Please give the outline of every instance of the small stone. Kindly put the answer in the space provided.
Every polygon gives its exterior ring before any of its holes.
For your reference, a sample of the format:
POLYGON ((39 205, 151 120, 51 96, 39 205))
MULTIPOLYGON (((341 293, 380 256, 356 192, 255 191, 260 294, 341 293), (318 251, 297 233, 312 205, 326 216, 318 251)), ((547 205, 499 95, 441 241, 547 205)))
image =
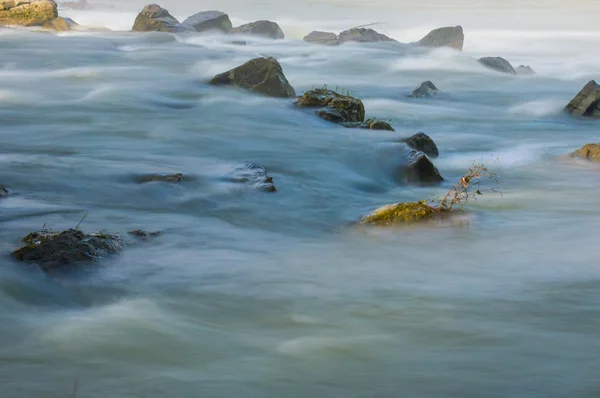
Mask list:
POLYGON ((416 98, 433 97, 437 95, 439 91, 435 85, 430 81, 425 81, 417 88, 413 92, 408 95, 408 97, 416 98))
POLYGON ((513 67, 506 59, 499 57, 485 57, 480 59, 479 58, 479 62, 487 68, 500 72, 510 74, 516 75, 517 73, 513 67))
POLYGON ((175 174, 167 175, 155 174, 151 174, 142 176, 139 180, 140 183, 157 182, 164 182, 177 183, 183 180, 183 173, 177 173, 175 174))

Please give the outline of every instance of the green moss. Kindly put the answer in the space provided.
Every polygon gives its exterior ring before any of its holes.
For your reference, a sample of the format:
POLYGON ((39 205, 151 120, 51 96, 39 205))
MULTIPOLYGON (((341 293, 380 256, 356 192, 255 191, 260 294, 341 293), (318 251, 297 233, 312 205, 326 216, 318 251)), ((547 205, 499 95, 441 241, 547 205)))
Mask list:
POLYGON ((382 207, 376 210, 371 214, 362 219, 361 224, 377 225, 381 226, 399 224, 410 224, 422 221, 430 220, 449 212, 445 208, 434 207, 427 204, 427 201, 421 201, 419 202, 413 202, 399 203, 382 207))

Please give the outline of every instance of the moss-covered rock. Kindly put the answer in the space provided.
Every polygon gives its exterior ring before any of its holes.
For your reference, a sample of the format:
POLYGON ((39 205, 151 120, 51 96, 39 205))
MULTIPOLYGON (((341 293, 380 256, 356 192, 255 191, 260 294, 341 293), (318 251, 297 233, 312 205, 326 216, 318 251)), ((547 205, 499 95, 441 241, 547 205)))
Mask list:
POLYGON ((230 34, 238 34, 258 36, 267 38, 276 39, 284 39, 285 37, 284 33, 278 24, 274 22, 263 20, 242 25, 237 27, 230 30, 230 34))
POLYGON ((409 147, 415 150, 420 151, 432 158, 437 158, 439 155, 439 151, 435 143, 432 138, 425 134, 421 132, 408 138, 400 140, 400 142, 404 142, 409 147))
POLYGON ((463 49, 464 39, 464 34, 462 26, 456 26, 454 27, 445 27, 436 29, 427 34, 425 37, 418 42, 419 45, 429 47, 449 47, 454 48, 460 51, 463 49))
POLYGON ((180 24, 178 20, 171 15, 167 10, 154 3, 143 8, 139 15, 137 16, 132 29, 133 31, 144 32, 155 31, 176 33, 195 32, 194 28, 190 26, 180 24))
POLYGON ((123 244, 119 236, 101 233, 87 234, 75 229, 70 229, 63 232, 40 231, 28 235, 22 240, 23 246, 11 254, 16 260, 36 264, 47 272, 71 266, 95 262, 110 255, 116 254, 122 250, 123 244))
POLYGON ((12 0, 0 2, 0 26, 42 26, 47 22, 53 20, 58 17, 57 4, 52 0, 19 0, 17 1, 12 0))
POLYGON ((588 144, 578 150, 574 152, 569 155, 571 157, 575 157, 591 161, 600 163, 600 142, 595 144, 588 144))
POLYGON ((320 88, 307 91, 295 102, 298 107, 316 108, 322 108, 317 111, 317 115, 326 120, 336 123, 353 123, 364 122, 365 114, 365 110, 364 105, 360 99, 348 95, 344 95, 325 88, 320 88))
POLYGON ((216 85, 234 85, 261 94, 274 97, 287 98, 296 96, 294 88, 290 84, 284 74, 281 66, 277 60, 273 58, 255 58, 244 64, 231 70, 216 76, 211 80, 211 84, 216 85))
POLYGON ((587 83, 583 88, 570 102, 564 109, 566 112, 574 116, 582 116, 600 118, 600 86, 593 80, 587 83))
POLYGON ((47 30, 60 31, 67 31, 77 29, 78 25, 76 22, 69 18, 58 17, 53 20, 48 22, 44 24, 43 29, 47 30))
POLYGON ((392 126, 388 122, 374 119, 368 119, 363 122, 350 122, 342 123, 342 126, 349 128, 356 128, 374 130, 380 130, 395 131, 392 126))
POLYGON ((429 205, 426 200, 418 202, 414 202, 398 203, 381 207, 377 209, 370 214, 366 216, 361 220, 360 224, 380 226, 386 226, 402 224, 409 224, 436 219, 448 213, 446 209, 429 205))

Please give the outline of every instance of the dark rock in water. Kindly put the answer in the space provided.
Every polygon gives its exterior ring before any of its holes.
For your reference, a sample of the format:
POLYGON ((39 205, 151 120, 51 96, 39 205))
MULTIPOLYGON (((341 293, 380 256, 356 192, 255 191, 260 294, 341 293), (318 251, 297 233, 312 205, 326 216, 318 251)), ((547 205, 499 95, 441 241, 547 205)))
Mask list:
POLYGON ((143 9, 137 17, 132 28, 133 31, 144 32, 155 31, 176 33, 191 32, 195 32, 195 29, 190 26, 180 24, 177 19, 170 15, 168 11, 155 4, 151 4, 143 8, 143 9))
POLYGON ((439 155, 439 151, 434 141, 427 135, 421 132, 400 141, 403 142, 409 147, 415 150, 422 152, 431 158, 437 158, 439 155))
POLYGON ((246 46, 247 44, 247 42, 245 41, 232 41, 231 44, 235 45, 246 46))
POLYGON ((569 155, 571 157, 575 157, 587 160, 594 162, 600 163, 600 142, 595 144, 588 144, 578 150, 574 152, 569 155))
POLYGON ((212 79, 211 84, 216 85, 234 85, 258 93, 274 97, 287 98, 296 96, 294 88, 289 83, 283 72, 280 64, 273 58, 255 58, 245 64, 224 73, 217 75, 212 79))
POLYGON ((155 237, 162 235, 162 232, 160 231, 149 232, 141 230, 133 230, 135 231, 130 231, 127 233, 141 240, 148 240, 155 237))
POLYGON ((516 75, 517 73, 513 67, 508 61, 503 58, 499 57, 486 57, 479 59, 480 63, 489 69, 504 73, 516 75))
POLYGON ((76 22, 69 18, 59 17, 55 19, 44 24, 43 29, 57 31, 67 31, 76 29, 79 25, 76 22))
POLYGON ((574 116, 582 116, 600 118, 600 86, 593 80, 586 84, 583 88, 570 102, 564 109, 566 112, 574 116))
POLYGON ((517 75, 531 75, 535 74, 535 71, 528 65, 521 65, 516 68, 517 75))
POLYGON ((366 28, 353 28, 340 33, 338 36, 339 43, 350 42, 372 43, 377 42, 397 42, 397 41, 385 35, 379 33, 372 29, 366 28))
POLYGON ((2 0, 0 3, 0 26, 42 26, 47 22, 53 20, 58 17, 57 3, 53 0, 2 0))
POLYGON ((122 241, 118 236, 100 233, 88 235, 78 230, 70 229, 60 233, 45 231, 36 232, 26 236, 22 241, 25 245, 11 254, 17 260, 29 263, 35 263, 47 272, 70 266, 94 262, 121 251, 123 247, 122 241))
POLYGON ((1 198, 5 197, 9 195, 9 190, 5 188, 5 186, 1 184, 0 185, 0 198, 1 198))
POLYGON ((193 15, 185 20, 182 24, 187 26, 191 26, 195 31, 200 32, 210 31, 212 30, 227 33, 232 29, 232 24, 227 14, 219 11, 205 11, 193 15))
POLYGON ((352 122, 342 123, 342 126, 349 128, 355 128, 375 130, 380 130, 395 131, 391 125, 387 122, 373 119, 369 119, 363 122, 352 122))
POLYGON ((274 39, 284 39, 285 37, 284 33, 277 23, 264 20, 255 22, 239 26, 230 30, 230 34, 242 34, 259 36, 274 39))
POLYGON ((396 171, 395 175, 396 179, 400 180, 407 183, 413 183, 428 185, 433 185, 441 183, 444 180, 440 173, 429 157, 422 152, 414 150, 409 153, 408 160, 408 164, 401 167, 396 171))
POLYGON ((236 183, 247 184, 251 189, 266 192, 276 192, 277 190, 274 183, 273 178, 268 176, 266 168, 260 164, 249 163, 237 167, 233 170, 230 176, 227 180, 236 183))
POLYGON ((300 107, 315 108, 321 108, 316 114, 326 120, 336 123, 344 123, 348 122, 355 123, 364 121, 365 113, 364 105, 360 99, 347 95, 343 95, 331 90, 324 88, 306 91, 296 102, 296 105, 300 107))
POLYGON ((336 34, 329 32, 313 31, 302 39, 307 42, 316 44, 335 45, 339 45, 340 43, 336 34))
POLYGON ((437 95, 439 91, 435 85, 430 81, 424 82, 417 88, 411 93, 407 96, 414 98, 433 97, 437 95))
POLYGON ((418 42, 419 45, 429 47, 449 47, 454 48, 460 51, 463 49, 464 39, 464 34, 462 26, 456 26, 454 27, 445 27, 433 30, 418 42))
POLYGON ((167 182, 174 183, 181 182, 183 178, 183 174, 179 173, 175 173, 177 174, 165 175, 157 174, 153 174, 145 175, 139 178, 139 183, 158 182, 167 182))

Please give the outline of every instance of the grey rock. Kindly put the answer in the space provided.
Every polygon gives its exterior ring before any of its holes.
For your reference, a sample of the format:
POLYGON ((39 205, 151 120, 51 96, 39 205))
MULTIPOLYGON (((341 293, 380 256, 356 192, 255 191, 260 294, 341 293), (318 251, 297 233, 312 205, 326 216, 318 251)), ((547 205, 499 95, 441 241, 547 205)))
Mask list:
POLYGON ((136 230, 132 231, 129 231, 128 234, 133 236, 141 240, 145 241, 159 236, 162 235, 162 231, 157 231, 149 232, 142 230, 136 230))
POLYGON ((169 14, 167 10, 155 4, 152 4, 145 7, 144 8, 137 17, 132 28, 133 31, 144 32, 154 31, 176 33, 195 32, 195 29, 190 26, 180 24, 178 20, 169 14))
POLYGON ((437 158, 439 155, 439 151, 434 141, 427 135, 421 132, 408 138, 400 140, 400 142, 404 142, 409 148, 422 152, 431 158, 437 158))
POLYGON ((304 41, 315 44, 334 45, 339 45, 340 43, 336 34, 329 32, 313 31, 303 38, 304 41))
POLYGON ((273 97, 288 98, 296 96, 294 88, 289 83, 283 72, 281 65, 273 58, 255 58, 244 64, 231 70, 216 76, 211 80, 211 84, 216 85, 234 85, 254 92, 273 97))
POLYGON ((407 96, 414 98, 433 97, 437 95, 439 91, 435 85, 430 81, 424 82, 417 88, 411 93, 407 96))
POLYGON ((462 26, 456 26, 454 27, 445 27, 433 30, 418 42, 419 45, 429 47, 449 47, 454 48, 460 51, 463 49, 464 41, 464 34, 462 26))
POLYGON ((600 86, 593 80, 587 83, 583 88, 569 103, 564 110, 568 113, 574 116, 580 116, 600 118, 600 86))
POLYGON ((277 190, 274 183, 273 178, 269 177, 266 168, 260 164, 248 163, 243 165, 242 165, 235 168, 227 179, 227 181, 247 185, 250 189, 265 192, 276 192, 277 190))
POLYGON ((516 68, 517 75, 531 75, 535 74, 535 71, 528 65, 521 65, 516 68))
POLYGON ((183 181, 183 174, 179 173, 167 175, 157 174, 150 174, 141 176, 138 180, 140 183, 159 182, 166 182, 175 183, 183 181))
POLYGON ((435 185, 444 181, 444 180, 439 171, 428 156, 422 152, 413 150, 408 153, 408 161, 400 166, 395 170, 394 177, 397 181, 410 184, 431 185, 435 185))
POLYGON ((228 15, 219 11, 206 11, 204 12, 200 12, 186 19, 182 24, 187 26, 191 26, 196 32, 215 31, 219 31, 227 34, 232 28, 232 24, 228 15))
POLYGON ((508 61, 503 58, 499 57, 486 57, 479 59, 480 63, 489 69, 504 73, 516 75, 517 73, 513 67, 508 61))
POLYGON ((231 29, 230 33, 235 34, 254 35, 274 39, 284 39, 285 37, 284 33, 277 23, 269 21, 262 20, 247 24, 231 29))
POLYGON ((385 35, 379 33, 372 29, 366 28, 354 28, 340 33, 338 36, 339 43, 350 42, 372 43, 379 42, 397 42, 397 41, 385 35))

